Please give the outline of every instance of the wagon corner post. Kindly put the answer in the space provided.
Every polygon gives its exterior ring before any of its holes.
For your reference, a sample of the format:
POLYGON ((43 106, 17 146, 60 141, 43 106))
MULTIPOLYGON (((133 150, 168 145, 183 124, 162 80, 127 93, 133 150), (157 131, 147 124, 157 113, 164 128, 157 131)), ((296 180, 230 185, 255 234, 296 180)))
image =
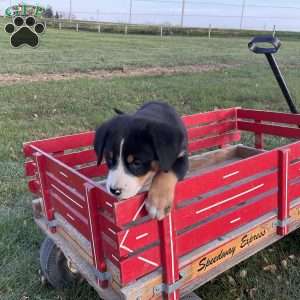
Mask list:
POLYGON ((278 198, 278 217, 277 234, 282 235, 287 235, 288 233, 289 206, 288 197, 288 185, 289 163, 289 155, 290 149, 279 149, 279 160, 278 177, 279 181, 278 198))
POLYGON ((97 283, 101 288, 107 288, 109 279, 110 279, 110 275, 107 271, 107 267, 105 261, 101 230, 102 226, 101 225, 100 218, 98 212, 97 197, 96 192, 97 188, 89 183, 84 184, 85 189, 87 206, 88 212, 88 219, 90 234, 91 245, 92 249, 92 253, 95 271, 95 275, 97 283))
POLYGON ((162 291, 164 295, 163 299, 172 300, 179 300, 179 290, 180 286, 178 284, 180 279, 179 276, 179 266, 178 257, 176 251, 176 233, 174 225, 174 207, 170 214, 162 220, 157 222, 159 223, 160 246, 161 258, 163 270, 163 278, 162 291))
POLYGON ((38 176, 40 182, 40 186, 42 197, 42 206, 44 210, 44 215, 47 220, 47 226, 48 230, 52 233, 56 233, 56 225, 53 206, 52 205, 49 192, 49 185, 47 181, 46 174, 46 160, 45 156, 41 153, 37 152, 35 152, 32 154, 36 164, 38 176))

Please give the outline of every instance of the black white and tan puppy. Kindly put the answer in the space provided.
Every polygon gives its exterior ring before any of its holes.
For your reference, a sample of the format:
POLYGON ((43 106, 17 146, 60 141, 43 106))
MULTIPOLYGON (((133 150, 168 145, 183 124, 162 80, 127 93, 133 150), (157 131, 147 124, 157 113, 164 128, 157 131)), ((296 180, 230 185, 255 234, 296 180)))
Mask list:
POLYGON ((181 119, 177 114, 174 108, 166 103, 157 101, 146 103, 133 114, 127 114, 116 111, 120 114, 102 124, 96 131, 94 143, 94 147, 97 157, 97 162, 99 166, 104 156, 109 170, 106 185, 108 192, 120 199, 125 199, 134 196, 146 186, 150 184, 146 205, 147 210, 152 218, 162 219, 168 214, 171 208, 174 197, 175 186, 178 180, 182 180, 188 169, 187 142, 187 135, 185 127, 181 119))

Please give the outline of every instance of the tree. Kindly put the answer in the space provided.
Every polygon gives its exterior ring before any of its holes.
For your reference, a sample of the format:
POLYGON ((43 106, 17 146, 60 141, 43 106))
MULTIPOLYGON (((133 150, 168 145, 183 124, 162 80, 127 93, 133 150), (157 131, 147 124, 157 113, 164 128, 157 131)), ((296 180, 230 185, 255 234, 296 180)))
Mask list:
POLYGON ((58 19, 60 18, 58 11, 56 11, 55 18, 58 19))
POLYGON ((53 11, 51 7, 52 6, 48 6, 45 11, 43 16, 46 18, 52 18, 53 16, 53 11))

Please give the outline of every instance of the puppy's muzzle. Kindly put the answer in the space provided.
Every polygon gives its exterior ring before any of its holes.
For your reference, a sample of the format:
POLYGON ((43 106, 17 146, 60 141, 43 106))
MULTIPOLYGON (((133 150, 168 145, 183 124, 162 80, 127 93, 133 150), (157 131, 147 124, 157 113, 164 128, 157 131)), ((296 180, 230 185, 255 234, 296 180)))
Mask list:
POLYGON ((120 196, 122 192, 122 189, 118 188, 116 188, 110 187, 110 191, 113 195, 118 196, 120 196))

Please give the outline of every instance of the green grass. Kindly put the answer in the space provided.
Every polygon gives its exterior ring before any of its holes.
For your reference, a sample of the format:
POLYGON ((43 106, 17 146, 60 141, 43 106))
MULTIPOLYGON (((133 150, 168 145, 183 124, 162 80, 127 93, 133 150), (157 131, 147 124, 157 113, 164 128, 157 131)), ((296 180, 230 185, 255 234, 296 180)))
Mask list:
MULTIPOLYGON (((44 69, 35 69, 29 64, 25 67, 17 66, 26 60, 31 61, 25 54, 39 61, 52 61, 52 58, 69 59, 69 55, 80 64, 85 58, 93 58, 92 53, 103 52, 105 57, 111 55, 109 48, 118 44, 119 49, 114 56, 115 64, 123 64, 126 56, 143 60, 143 48, 153 64, 164 64, 166 61, 151 58, 152 50, 146 47, 159 48, 163 42, 174 56, 168 54, 167 63, 171 65, 200 62, 225 62, 236 67, 219 71, 185 75, 128 78, 116 78, 111 80, 79 79, 67 81, 53 81, 0 87, 0 216, 0 300, 33 299, 39 300, 70 299, 97 299, 96 293, 85 284, 60 292, 41 287, 38 278, 38 250, 43 237, 33 222, 31 210, 32 195, 28 192, 23 172, 22 142, 30 140, 94 129, 96 125, 113 115, 113 106, 128 111, 134 110, 142 103, 151 99, 164 99, 171 103, 182 114, 204 111, 220 107, 241 106, 286 111, 286 105, 262 57, 253 57, 245 48, 247 39, 217 39, 212 41, 216 51, 212 51, 212 44, 199 38, 169 38, 164 41, 151 37, 125 37, 106 35, 99 38, 97 34, 85 33, 81 36, 86 38, 92 48, 90 53, 85 53, 86 42, 77 43, 79 34, 61 31, 57 36, 54 31, 48 31, 45 37, 47 47, 32 51, 27 49, 2 51, 1 70, 3 71, 4 62, 18 62, 12 72, 62 71, 72 71, 70 65, 51 65, 44 69), (184 48, 182 54, 170 45, 180 45, 184 48), (188 44, 199 48, 200 52, 188 50, 188 44), (106 43, 98 43, 105 38, 106 43)), ((251 299, 249 290, 257 289, 253 299, 300 299, 300 252, 299 233, 297 232, 256 255, 199 289, 198 293, 205 299, 251 299), (263 266, 276 264, 278 270, 273 274, 263 270, 263 266), (248 272, 247 278, 241 278, 238 273, 245 268, 248 272), (281 263, 282 259, 287 259, 288 269, 282 268, 281 263), (228 276, 235 278, 235 284, 229 282, 228 276), (295 259, 287 258, 293 254, 295 259)), ((296 99, 300 99, 299 68, 293 67, 299 64, 300 46, 295 42, 287 42, 279 57, 283 65, 292 93, 296 99)), ((108 65, 88 65, 84 62, 81 69, 108 67, 108 65)))
MULTIPOLYGON (((87 71, 101 69, 118 69, 124 66, 132 67, 149 66, 168 66, 190 64, 253 64, 257 61, 262 61, 264 57, 258 57, 250 53, 247 47, 247 38, 214 38, 209 40, 205 37, 166 37, 162 38, 154 36, 130 35, 126 36, 117 34, 101 34, 89 32, 79 32, 64 30, 49 29, 42 37, 41 47, 33 51, 26 47, 19 49, 12 49, 9 44, 9 35, 0 30, 1 49, 0 58, 0 73, 21 73, 32 74, 40 72, 49 73, 67 71, 87 71)), ((297 41, 286 41, 281 52, 281 61, 287 64, 299 64, 298 58, 300 53, 297 41)))

